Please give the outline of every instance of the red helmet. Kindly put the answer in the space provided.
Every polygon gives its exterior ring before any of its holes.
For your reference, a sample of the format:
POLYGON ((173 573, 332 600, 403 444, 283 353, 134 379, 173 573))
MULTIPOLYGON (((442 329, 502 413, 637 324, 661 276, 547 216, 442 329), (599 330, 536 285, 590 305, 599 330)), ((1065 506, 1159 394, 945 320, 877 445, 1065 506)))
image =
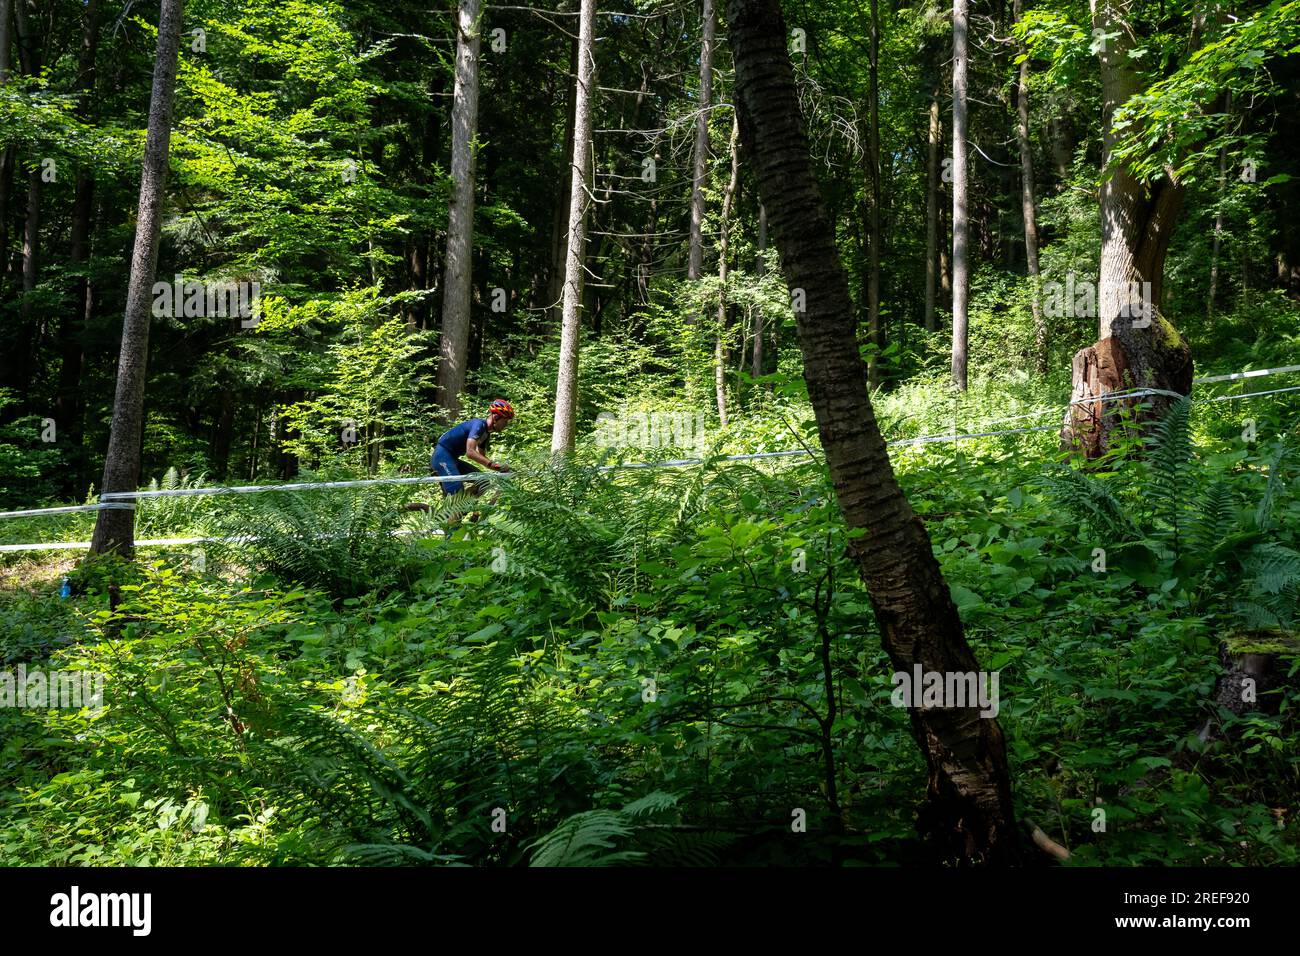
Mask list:
POLYGON ((490 414, 495 414, 509 421, 513 419, 515 413, 513 408, 509 402, 503 399, 496 399, 490 405, 488 410, 490 414))

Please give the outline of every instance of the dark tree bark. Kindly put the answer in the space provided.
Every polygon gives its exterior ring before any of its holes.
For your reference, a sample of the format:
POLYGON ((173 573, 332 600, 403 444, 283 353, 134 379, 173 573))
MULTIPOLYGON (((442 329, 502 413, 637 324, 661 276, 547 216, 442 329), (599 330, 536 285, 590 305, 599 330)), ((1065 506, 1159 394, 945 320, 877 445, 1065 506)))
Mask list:
POLYGON ((453 185, 450 200, 438 375, 439 404, 450 422, 460 416, 460 394, 465 388, 470 328, 475 171, 476 159, 474 141, 478 118, 479 54, 481 37, 480 0, 460 0, 457 15, 457 46, 452 134, 451 176, 453 185))
MULTIPOLYGON (((1160 418, 1173 400, 1170 395, 1155 395, 1123 401, 1089 402, 1103 393, 1131 388, 1153 389, 1185 395, 1190 393, 1193 370, 1190 348, 1160 310, 1165 258, 1184 196, 1184 187, 1169 169, 1153 182, 1140 182, 1125 165, 1111 163, 1120 134, 1113 127, 1114 111, 1140 91, 1142 81, 1129 54, 1138 42, 1129 17, 1130 0, 1093 0, 1093 25, 1109 37, 1099 51, 1102 94, 1103 167, 1114 171, 1103 179, 1100 198, 1102 234, 1097 302, 1099 325, 1097 342, 1074 355, 1072 404, 1061 434, 1063 447, 1078 449, 1089 460, 1108 452, 1114 427, 1121 421, 1119 410, 1124 404, 1134 409, 1138 421, 1160 418)), ((1141 135, 1130 127, 1123 135, 1141 135)))
MULTIPOLYGON (((157 264, 162 212, 169 158, 170 131, 184 0, 162 0, 158 39, 145 146, 135 238, 128 286, 111 429, 100 493, 136 491, 140 478, 146 373, 151 312, 151 291, 157 264)), ((91 556, 115 552, 128 559, 134 556, 134 511, 124 509, 99 510, 90 551, 91 556)))
MULTIPOLYGON (((893 473, 871 404, 863 362, 855 345, 853 304, 825 209, 814 180, 778 0, 729 0, 727 9, 736 76, 738 113, 745 154, 752 163, 788 283, 806 293, 806 310, 796 314, 799 342, 804 355, 806 380, 830 474, 847 526, 866 531, 848 546, 872 601, 883 645, 896 669, 909 672, 914 664, 938 672, 977 671, 977 665, 923 524, 912 510, 893 473)), ((981 718, 975 708, 910 709, 913 734, 929 767, 928 805, 922 815, 922 829, 940 839, 945 857, 989 863, 1010 863, 1019 859, 1004 741, 997 720, 981 718)))

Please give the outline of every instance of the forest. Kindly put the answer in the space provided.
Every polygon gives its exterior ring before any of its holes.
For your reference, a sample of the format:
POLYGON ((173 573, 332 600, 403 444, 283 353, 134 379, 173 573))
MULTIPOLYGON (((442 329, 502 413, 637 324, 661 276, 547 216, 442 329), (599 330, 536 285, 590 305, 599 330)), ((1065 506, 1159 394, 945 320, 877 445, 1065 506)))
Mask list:
POLYGON ((1300 0, 442 0, 0 0, 0 867, 1286 867, 1300 854, 1300 0))

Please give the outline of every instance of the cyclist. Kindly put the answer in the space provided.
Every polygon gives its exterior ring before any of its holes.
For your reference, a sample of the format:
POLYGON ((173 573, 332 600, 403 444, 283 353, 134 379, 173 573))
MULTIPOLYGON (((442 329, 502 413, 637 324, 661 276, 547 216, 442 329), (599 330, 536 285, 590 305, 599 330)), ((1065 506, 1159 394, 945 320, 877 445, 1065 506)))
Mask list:
MULTIPOLYGON (((470 462, 494 471, 508 472, 509 468, 488 458, 487 454, 492 435, 505 429, 514 418, 514 409, 506 399, 496 399, 490 404, 486 418, 472 418, 451 428, 440 437, 431 456, 431 470, 433 474, 452 479, 438 483, 445 497, 467 490, 474 497, 480 496, 487 486, 483 482, 458 480, 463 476, 479 473, 480 469, 470 462)), ((415 503, 406 505, 407 510, 429 510, 429 505, 415 503)))

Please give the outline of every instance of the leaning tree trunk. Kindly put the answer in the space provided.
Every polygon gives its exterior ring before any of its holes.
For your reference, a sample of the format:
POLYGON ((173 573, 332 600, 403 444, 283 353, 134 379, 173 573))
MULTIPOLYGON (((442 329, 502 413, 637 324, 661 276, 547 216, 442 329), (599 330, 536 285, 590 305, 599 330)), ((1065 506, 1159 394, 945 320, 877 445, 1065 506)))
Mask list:
MULTIPOLYGON (((100 493, 134 492, 139 485, 142 426, 151 310, 151 291, 157 264, 162 210, 169 156, 170 129, 184 0, 162 0, 158 39, 145 146, 135 238, 128 287, 111 428, 100 493)), ((99 510, 90 551, 91 556, 113 552, 129 558, 134 556, 134 511, 125 509, 99 510)))
POLYGON ((480 0, 460 0, 457 17, 457 53, 455 71, 451 173, 452 187, 449 203, 449 214, 438 381, 439 404, 450 422, 460 415, 460 395, 465 387, 470 323, 475 165, 475 137, 478 110, 480 30, 480 0))
POLYGON ((967 207, 968 195, 968 166, 967 153, 968 123, 967 81, 968 61, 968 27, 969 23, 968 0, 953 0, 953 64, 952 87, 953 94, 952 215, 953 250, 952 259, 952 299, 953 333, 951 367, 952 381, 960 391, 966 391, 968 378, 968 305, 969 283, 968 242, 969 227, 967 207))
MULTIPOLYGON (((896 670, 910 672, 914 664, 940 673, 977 671, 977 665, 924 526, 912 510, 893 473, 871 405, 863 361, 856 347, 854 307, 824 206, 813 176, 778 0, 729 0, 727 9, 736 75, 736 98, 745 155, 751 158, 789 286, 805 291, 805 310, 796 314, 798 336, 805 360, 805 378, 834 488, 848 527, 866 532, 850 541, 849 549, 869 593, 885 650, 896 670)), ((928 804, 922 815, 922 830, 939 838, 948 857, 1004 864, 1019 859, 1003 733, 995 719, 981 718, 976 708, 937 707, 909 710, 913 734, 929 768, 928 804)))
POLYGON ((593 47, 595 0, 581 0, 575 102, 567 249, 563 295, 561 342, 551 449, 553 454, 572 452, 574 448, 583 273, 586 242, 586 216, 588 205, 588 166, 591 155, 592 121, 595 64, 593 47))
MULTIPOLYGON (((1128 406, 1138 422, 1160 418, 1177 395, 1190 394, 1193 370, 1190 348, 1160 311, 1165 259, 1185 190, 1170 167, 1155 181, 1142 183, 1123 164, 1115 164, 1112 173, 1103 180, 1100 195, 1102 235, 1097 297, 1098 341, 1076 353, 1072 362, 1073 396, 1061 435, 1063 447, 1076 450, 1091 461, 1112 449, 1121 406, 1128 406), (1153 390, 1165 393, 1118 401, 1098 401, 1103 395, 1127 389, 1153 390)), ((1129 54, 1138 43, 1132 26, 1125 18, 1127 5, 1116 0, 1093 0, 1093 24, 1106 38, 1099 50, 1102 96, 1103 168, 1109 168, 1120 135, 1113 126, 1114 111, 1140 91, 1140 77, 1129 54)), ((1123 135, 1138 136, 1141 131, 1129 126, 1123 135)))

